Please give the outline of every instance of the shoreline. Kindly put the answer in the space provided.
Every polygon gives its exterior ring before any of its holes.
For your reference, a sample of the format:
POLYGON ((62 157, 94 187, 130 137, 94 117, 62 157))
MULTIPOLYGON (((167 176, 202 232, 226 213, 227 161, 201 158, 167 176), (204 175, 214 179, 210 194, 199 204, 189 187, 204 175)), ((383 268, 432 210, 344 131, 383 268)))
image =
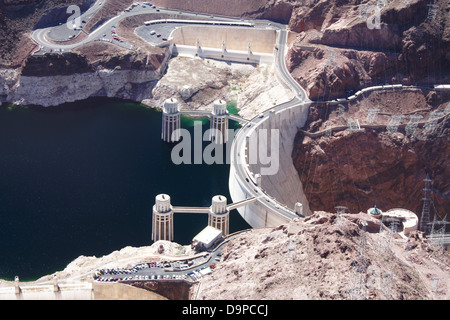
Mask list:
MULTIPOLYGON (((44 262, 45 263, 40 263, 40 260, 35 262, 40 264, 35 266, 37 267, 32 267, 34 263, 32 259, 25 263, 24 261, 27 261, 27 255, 21 253, 19 256, 23 257, 21 263, 24 265, 24 269, 27 269, 26 273, 19 270, 15 271, 14 265, 18 265, 20 267, 15 261, 12 261, 12 268, 5 264, 5 270, 4 268, 5 273, 9 273, 9 278, 2 280, 13 280, 15 273, 20 276, 25 276, 24 280, 28 280, 35 281, 49 273, 49 272, 44 270, 44 273, 38 272, 42 269, 46 269, 46 268, 40 268, 40 265, 46 266, 44 265, 46 264, 51 267, 55 264, 56 268, 48 268, 52 272, 59 272, 74 260, 80 255, 91 255, 93 254, 97 256, 99 253, 101 254, 107 255, 121 248, 128 246, 151 245, 149 244, 153 243, 150 239, 146 242, 141 241, 142 236, 139 236, 138 240, 137 240, 129 236, 128 237, 130 241, 127 241, 125 236, 125 241, 120 241, 116 247, 115 242, 112 246, 104 247, 107 249, 98 251, 91 250, 79 250, 75 251, 73 255, 68 252, 68 259, 62 254, 60 258, 58 255, 52 254, 53 258, 57 263, 56 264, 44 262), (27 277, 28 269, 30 268, 37 269, 36 275, 29 278, 27 277), (59 267, 58 265, 63 265, 59 267)), ((23 114, 26 116, 20 116, 19 112, 23 110, 12 111, 19 116, 12 114, 12 118, 17 119, 21 119, 32 116, 30 117, 37 119, 35 122, 40 122, 40 119, 66 119, 69 121, 71 121, 72 114, 76 116, 77 112, 80 108, 85 108, 85 104, 73 103, 69 103, 70 109, 64 107, 67 106, 51 107, 34 106, 31 108, 35 108, 39 110, 38 112, 34 112, 33 110, 24 110, 23 114), (66 112, 67 111, 66 116, 62 118, 57 114, 66 112), (42 114, 37 118, 32 115, 36 113, 40 113, 42 114), (58 115, 56 118, 52 115, 58 115), (49 117, 44 113, 48 113, 49 117)), ((141 104, 137 104, 133 102, 127 101, 132 104, 129 106, 128 105, 118 106, 119 109, 119 117, 123 119, 127 119, 127 117, 121 117, 120 114, 127 114, 129 109, 127 107, 131 107, 131 111, 132 117, 136 118, 136 117, 140 118, 142 114, 142 116, 146 118, 149 117, 155 120, 148 124, 155 123, 160 123, 160 115, 156 112, 155 108, 151 108, 145 105, 141 104), (137 113, 133 111, 135 105, 137 109, 138 107, 137 113)), ((203 221, 201 216, 193 220, 193 227, 185 231, 181 230, 182 231, 178 239, 186 239, 184 240, 179 240, 175 239, 175 241, 182 241, 178 243, 185 243, 189 244, 191 239, 196 233, 198 228, 203 227, 203 221), (200 221, 197 220, 200 219, 200 221)), ((89 106, 86 106, 87 113, 81 111, 81 114, 86 114, 90 117, 91 114, 108 113, 109 108, 107 107, 108 103, 105 103, 106 107, 105 109, 100 109, 99 111, 95 111, 91 113, 89 106)), ((115 98, 99 97, 101 98, 89 98, 91 99, 105 101, 109 101, 111 100, 119 103, 123 103, 123 100, 115 98)), ((4 115, 10 112, 6 111, 7 105, 3 105, 1 110, 4 115)), ((160 139, 154 135, 153 140, 157 141, 159 146, 160 139)), ((226 167, 221 167, 219 171, 222 172, 227 172, 226 167)), ((17 193, 14 195, 14 199, 21 197, 21 193, 17 193)), ((201 201, 205 200, 205 196, 200 196, 202 193, 198 193, 201 201)), ((237 224, 236 229, 240 229, 240 221, 236 220, 237 224)), ((30 108, 27 106, 18 106, 17 109, 26 108, 30 108)), ((212 170, 215 172, 218 170, 215 169, 206 169, 208 173, 212 170)), ((153 194, 159 190, 152 190, 156 188, 149 189, 153 194)), ((225 186, 227 180, 223 180, 222 186, 225 186)), ((140 123, 145 122, 143 123, 148 123, 148 121, 144 119, 140 123)), ((33 207, 26 207, 27 211, 30 208, 33 210, 35 209, 33 207)), ((150 203, 152 200, 150 194, 148 197, 150 203)), ((50 124, 60 120, 49 121, 50 124)), ((139 206, 139 212, 144 212, 141 210, 141 206, 139 206)), ((81 209, 83 209, 88 206, 82 206, 81 209)), ((44 136, 44 139, 41 138, 40 140, 47 140, 44 136)), ((5 214, 9 212, 6 208, 5 214)), ((138 215, 134 214, 131 216, 135 217, 138 215)), ((75 123, 74 128, 77 128, 77 125, 75 123)), ((32 142, 34 138, 30 138, 31 142, 32 142)), ((220 177, 224 176, 220 172, 220 177)), ((132 230, 127 228, 122 230, 132 230)), ((7 163, 6 168, 10 167, 7 163)), ((18 181, 18 178, 13 178, 17 181, 18 181)), ((21 170, 21 166, 17 167, 21 170)), ((5 195, 9 199, 9 195, 5 195)), ((59 157, 57 158, 63 160, 63 159, 59 157)), ((237 213, 235 213, 236 217, 237 219, 237 213)), ((96 103, 90 103, 93 105, 96 103)), ((17 125, 13 125, 16 127, 17 129, 17 125)), ((134 180, 133 183, 137 183, 134 180)), ((11 192, 17 192, 16 190, 11 192)), ((197 192, 193 192, 194 195, 197 192)), ((99 217, 103 217, 100 214, 99 217)), ((138 233, 142 235, 142 232, 138 233)), ((94 106, 93 109, 97 108, 94 106)), ((221 192, 226 192, 224 191, 218 191, 221 192)), ((15 208, 14 206, 10 208, 15 208)), ((147 216, 145 219, 149 218, 147 216)), ((73 217, 76 219, 78 217, 73 217)), ((182 218, 180 224, 183 220, 182 218)), ((22 207, 19 208, 22 210, 22 207)), ((156 131, 158 131, 157 127, 156 131)), ((155 130, 151 131, 155 132, 155 130)), ((208 200, 207 196, 206 200, 208 200)), ((181 201, 185 200, 178 200, 181 201)), ((5 256, 6 258, 6 251, 5 256)), ((50 127, 53 128, 53 126, 50 127)), ((173 166, 168 167, 174 167, 173 166)), ((8 243, 8 241, 5 242, 8 243)))
MULTIPOLYGON (((98 269, 129 268, 148 260, 159 261, 175 261, 178 259, 187 259, 197 256, 190 252, 184 255, 180 255, 174 254, 174 250, 180 247, 186 248, 190 245, 181 245, 175 242, 160 241, 148 246, 142 246, 138 247, 126 246, 110 253, 99 257, 93 256, 87 256, 81 255, 69 262, 64 269, 55 271, 49 274, 43 275, 33 280, 28 279, 24 281, 19 280, 21 285, 40 285, 53 283, 54 275, 60 281, 66 282, 77 281, 92 281, 92 274, 98 269), (160 245, 163 245, 170 250, 168 254, 158 254, 157 250, 160 245)), ((0 288, 14 285, 14 279, 0 278, 0 288)))

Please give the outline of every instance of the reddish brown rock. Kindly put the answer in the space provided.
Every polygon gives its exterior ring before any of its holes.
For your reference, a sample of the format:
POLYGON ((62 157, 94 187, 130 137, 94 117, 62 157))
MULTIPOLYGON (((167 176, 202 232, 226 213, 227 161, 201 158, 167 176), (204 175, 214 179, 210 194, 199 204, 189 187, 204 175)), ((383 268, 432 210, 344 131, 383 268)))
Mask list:
POLYGON ((310 99, 327 100, 345 96, 348 90, 357 90, 371 84, 385 83, 387 80, 391 81, 400 82, 403 77, 402 72, 402 67, 398 62, 398 54, 367 51, 360 51, 349 49, 345 49, 318 47, 311 49, 298 45, 295 45, 289 49, 286 63, 288 68, 292 75, 297 81, 307 92, 310 99))
MULTIPOLYGON (((367 19, 361 12, 359 4, 344 0, 342 1, 309 1, 309 5, 300 5, 293 10, 292 17, 289 25, 292 31, 299 33, 287 55, 287 64, 295 79, 305 88, 311 99, 343 97, 348 89, 356 90, 369 85, 376 85, 380 83, 448 83, 450 76, 450 22, 445 16, 447 5, 443 0, 435 2, 439 8, 434 18, 428 17, 429 1, 419 0, 410 2, 392 1, 381 10, 380 25, 374 28, 367 24, 367 19), (330 63, 326 70, 323 65, 323 56, 329 62, 326 54, 318 55, 316 51, 313 56, 302 52, 312 47, 314 50, 335 51, 339 59, 330 63), (313 63, 311 56, 316 59, 313 63)), ((363 1, 361 5, 373 5, 368 1, 363 1)))
POLYGON ((375 229, 380 221, 364 213, 354 214, 345 214, 338 219, 335 214, 320 211, 307 218, 295 219, 285 225, 271 229, 253 229, 238 235, 228 243, 221 261, 212 273, 204 277, 190 289, 197 299, 236 299, 240 300, 283 299, 352 299, 351 291, 361 285, 364 290, 360 299, 429 299, 430 293, 426 288, 432 281, 423 274, 439 275, 441 288, 438 298, 445 299, 448 295, 448 269, 444 261, 448 261, 448 256, 442 257, 438 265, 427 262, 426 268, 422 268, 422 264, 427 261, 430 254, 427 244, 415 239, 416 247, 410 246, 408 262, 403 255, 403 247, 407 242, 392 244, 393 252, 389 254, 378 249, 380 241, 384 241, 378 233, 366 227, 366 232, 360 227, 363 220, 375 229), (380 278, 389 271, 392 278, 390 292, 386 291, 380 278), (356 270, 361 270, 362 283, 355 282, 356 270), (363 257, 365 264, 358 268, 363 257))
POLYGON ((152 3, 158 6, 194 12, 203 12, 211 14, 217 14, 229 16, 238 16, 268 19, 286 24, 290 21, 292 10, 297 1, 264 0, 250 0, 246 1, 236 0, 225 1, 219 0, 192 0, 188 1, 184 0, 154 0, 152 3))
POLYGON ((436 95, 433 91, 429 93, 415 93, 399 95, 386 94, 353 104, 346 108, 343 117, 336 116, 336 106, 313 106, 305 130, 309 132, 318 132, 330 127, 346 127, 346 119, 357 119, 364 128, 368 108, 376 106, 382 109, 373 126, 367 127, 361 132, 352 132, 342 129, 334 131, 332 136, 307 137, 302 131, 296 135, 293 156, 294 164, 299 173, 311 210, 320 210, 335 211, 335 206, 347 206, 351 212, 364 211, 375 205, 383 210, 399 207, 408 209, 420 215, 423 203, 424 179, 428 173, 433 181, 433 200, 435 208, 442 219, 450 204, 450 164, 447 156, 450 151, 450 114, 440 119, 435 127, 424 127, 425 122, 433 111, 443 111, 446 104, 441 101, 437 109, 427 104, 426 97, 436 95), (424 120, 419 126, 413 136, 407 135, 405 129, 410 114, 422 115, 424 120), (390 114, 402 114, 406 114, 397 132, 391 132, 386 128, 390 121, 390 114))

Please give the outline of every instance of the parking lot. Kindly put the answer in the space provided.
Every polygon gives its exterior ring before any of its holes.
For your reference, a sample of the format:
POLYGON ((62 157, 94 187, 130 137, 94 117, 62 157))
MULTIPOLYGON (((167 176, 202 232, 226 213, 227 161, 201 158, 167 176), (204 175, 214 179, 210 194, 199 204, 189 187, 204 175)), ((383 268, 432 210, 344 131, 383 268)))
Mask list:
POLYGON ((172 31, 185 25, 181 23, 161 23, 157 24, 146 25, 136 28, 135 33, 146 41, 152 45, 159 45, 163 43, 168 40, 172 31))
MULTIPOLYGON (((162 14, 168 19, 189 19, 210 21, 237 22, 236 18, 214 16, 209 14, 205 14, 160 8, 148 2, 144 2, 134 3, 114 17, 109 20, 95 30, 88 33, 84 31, 84 27, 92 17, 99 9, 103 5, 104 1, 98 0, 89 9, 80 16, 80 25, 76 26, 70 22, 68 27, 66 23, 61 23, 57 26, 34 30, 32 37, 40 46, 40 50, 34 54, 41 55, 50 52, 64 52, 69 51, 78 46, 93 41, 102 41, 109 42, 127 49, 135 49, 130 43, 111 33, 111 27, 116 26, 125 18, 146 14, 156 13, 162 14), (72 39, 74 43, 69 43, 72 39)), ((143 26, 136 29, 136 34, 151 44, 157 46, 162 44, 170 39, 170 35, 172 31, 184 25, 183 23, 174 23, 170 22, 143 26)), ((267 28, 266 22, 254 22, 256 27, 267 28)), ((238 21, 245 21, 242 18, 238 21)))
POLYGON ((221 253, 216 253, 214 254, 208 254, 204 257, 195 258, 195 259, 172 262, 159 262, 153 261, 136 265, 132 268, 128 269, 123 268, 101 269, 96 271, 93 277, 95 281, 104 282, 109 282, 145 280, 179 280, 196 281, 203 276, 213 271, 220 259, 221 253))
POLYGON ((186 257, 186 259, 177 261, 150 261, 139 264, 129 269, 123 268, 100 269, 95 272, 93 276, 95 281, 104 282, 121 282, 145 280, 175 280, 196 281, 205 275, 213 272, 217 265, 221 261, 222 251, 228 242, 221 242, 212 252, 206 252, 201 256, 193 258, 186 257))

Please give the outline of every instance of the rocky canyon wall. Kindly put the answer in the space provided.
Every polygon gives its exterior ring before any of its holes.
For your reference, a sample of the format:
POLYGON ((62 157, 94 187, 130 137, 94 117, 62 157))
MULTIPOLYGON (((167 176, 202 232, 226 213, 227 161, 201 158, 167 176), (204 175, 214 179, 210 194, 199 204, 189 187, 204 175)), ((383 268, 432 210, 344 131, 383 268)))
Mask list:
POLYGON ((151 3, 164 8, 171 8, 181 10, 214 14, 239 17, 250 17, 254 18, 267 19, 287 24, 290 20, 293 8, 299 3, 299 1, 291 0, 284 1, 276 0, 251 0, 247 1, 235 0, 226 1, 218 0, 155 0, 151 3))
POLYGON ((450 71, 450 19, 448 19, 448 1, 435 1, 436 11, 432 14, 429 2, 424 0, 400 1, 378 1, 380 10, 379 23, 374 25, 367 11, 377 5, 377 1, 364 1, 356 3, 352 1, 327 1, 311 0, 305 5, 298 5, 293 11, 289 25, 290 29, 299 34, 286 56, 289 69, 299 83, 306 87, 311 99, 332 99, 345 96, 348 90, 357 90, 367 86, 382 83, 431 83, 448 83, 450 71))
POLYGON ((431 91, 427 94, 419 90, 414 92, 390 93, 373 93, 368 97, 349 105, 342 105, 341 111, 337 105, 316 105, 311 107, 308 122, 304 129, 298 132, 294 143, 293 160, 299 174, 312 210, 325 210, 335 213, 335 206, 347 206, 350 212, 364 212, 375 205, 383 210, 400 207, 408 209, 421 216, 426 174, 433 180, 432 195, 433 202, 432 217, 437 210, 440 219, 444 217, 450 205, 450 167, 448 157, 450 150, 450 111, 448 106, 449 96, 431 91), (358 119, 363 131, 351 131, 347 123, 358 119), (412 120, 414 116, 420 119, 415 130, 407 126, 412 120), (368 114, 370 108, 379 108, 372 122, 368 114), (397 126, 392 126, 393 116, 401 120, 397 126), (434 124, 430 120, 433 115, 437 115, 438 119, 434 124), (331 134, 322 134, 331 128, 335 128, 331 134))
POLYGON ((0 102, 4 102, 25 105, 31 105, 52 106, 96 96, 112 97, 140 101, 151 97, 152 88, 160 78, 170 56, 169 50, 163 50, 148 54, 118 50, 110 47, 110 45, 97 43, 83 47, 80 51, 49 54, 41 56, 29 56, 22 69, 3 69, 0 73, 0 102))

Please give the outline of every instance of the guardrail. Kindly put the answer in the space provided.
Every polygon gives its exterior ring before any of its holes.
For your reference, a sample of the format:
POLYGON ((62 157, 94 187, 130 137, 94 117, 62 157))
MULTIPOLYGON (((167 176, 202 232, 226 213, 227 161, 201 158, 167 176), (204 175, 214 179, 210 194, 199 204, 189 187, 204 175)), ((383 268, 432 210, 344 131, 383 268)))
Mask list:
POLYGON ((441 91, 450 91, 450 85, 440 85, 418 86, 413 85, 393 84, 386 85, 380 85, 363 88, 352 95, 348 97, 344 98, 339 98, 332 100, 316 100, 312 102, 319 103, 319 102, 324 103, 337 104, 339 103, 352 101, 357 99, 361 95, 365 93, 380 90, 380 91, 385 90, 405 90, 409 89, 414 90, 420 90, 423 88, 427 88, 436 90, 441 91))
MULTIPOLYGON (((325 135, 330 131, 335 132, 349 129, 349 125, 342 125, 338 126, 332 127, 316 132, 308 132, 301 129, 297 130, 301 132, 307 137, 316 138, 325 135)), ((386 124, 382 124, 370 125, 361 124, 360 127, 362 129, 379 129, 387 127, 387 125, 386 124)), ((426 125, 429 120, 424 120, 426 121, 419 121, 414 124, 418 126, 422 126, 426 125)), ((444 113, 444 115, 433 120, 439 121, 443 119, 448 115, 444 113)), ((400 124, 399 123, 398 128, 403 128, 407 126, 409 124, 403 123, 405 124, 400 124)))
POLYGON ((239 26, 246 27, 254 27, 254 23, 244 22, 223 21, 219 21, 197 20, 191 20, 169 19, 156 19, 158 20, 145 21, 144 24, 147 25, 166 23, 173 23, 194 24, 216 25, 220 25, 239 26))

